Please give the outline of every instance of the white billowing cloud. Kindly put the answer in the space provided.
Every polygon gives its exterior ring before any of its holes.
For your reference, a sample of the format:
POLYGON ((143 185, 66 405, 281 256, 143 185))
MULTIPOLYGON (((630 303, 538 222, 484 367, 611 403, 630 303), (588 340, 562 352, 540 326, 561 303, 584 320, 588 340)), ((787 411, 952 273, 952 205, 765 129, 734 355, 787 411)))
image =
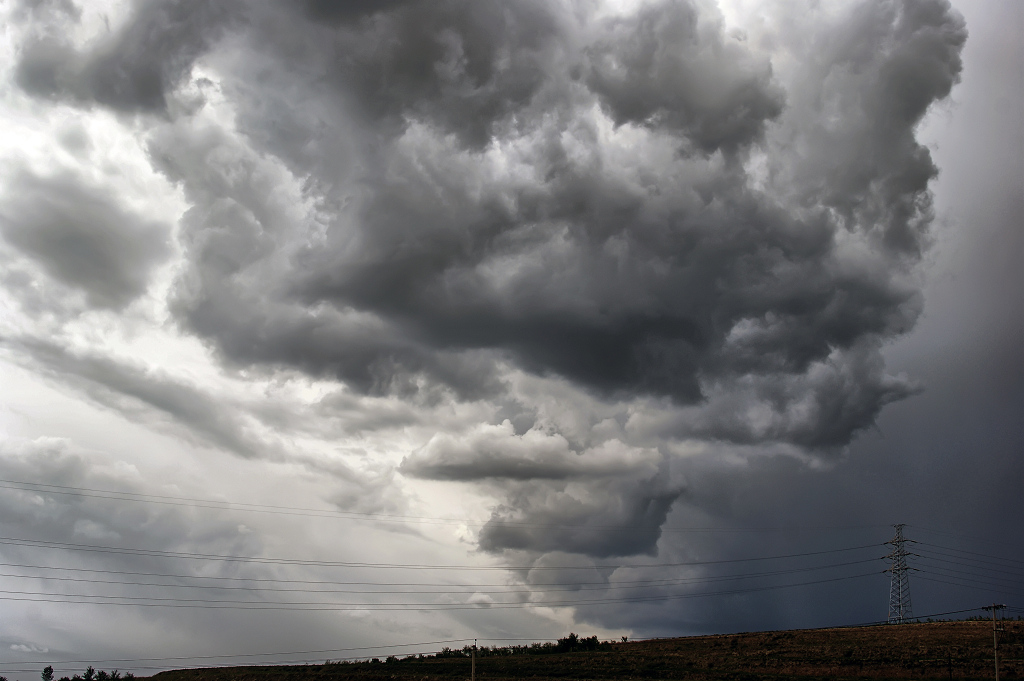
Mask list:
POLYGON ((9 649, 18 652, 37 653, 45 653, 49 652, 49 649, 45 647, 41 647, 29 644, 30 645, 22 644, 11 644, 9 649))
POLYGON ((661 457, 657 452, 626 446, 619 441, 609 440, 590 450, 573 453, 566 438, 557 433, 549 434, 539 430, 532 430, 517 436, 510 421, 506 420, 500 425, 482 425, 470 432, 458 436, 439 434, 403 460, 400 470, 408 475, 432 479, 461 480, 501 479, 522 480, 538 479, 561 480, 573 478, 608 478, 631 474, 655 472, 661 457))

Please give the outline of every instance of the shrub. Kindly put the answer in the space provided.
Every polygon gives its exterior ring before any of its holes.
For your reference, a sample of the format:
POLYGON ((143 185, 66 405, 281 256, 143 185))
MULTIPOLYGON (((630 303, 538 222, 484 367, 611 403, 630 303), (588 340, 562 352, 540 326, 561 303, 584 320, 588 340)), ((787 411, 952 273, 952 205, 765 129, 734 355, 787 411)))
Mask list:
POLYGON ((570 633, 568 637, 560 638, 556 647, 558 652, 592 651, 598 649, 600 644, 597 635, 585 638, 581 638, 574 633, 570 633))

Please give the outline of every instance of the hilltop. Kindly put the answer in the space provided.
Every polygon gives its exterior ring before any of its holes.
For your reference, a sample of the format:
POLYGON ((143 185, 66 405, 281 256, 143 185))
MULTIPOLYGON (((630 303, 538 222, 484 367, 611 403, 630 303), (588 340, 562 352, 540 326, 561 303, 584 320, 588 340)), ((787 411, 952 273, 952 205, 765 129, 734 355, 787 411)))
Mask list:
MULTIPOLYGON (((742 679, 989 679, 993 677, 991 621, 963 621, 849 628, 837 628, 730 634, 603 644, 598 650, 570 653, 499 655, 477 657, 477 678, 486 681, 521 679, 692 679, 697 680, 742 679)), ((289 681, 394 680, 469 679, 470 659, 449 657, 287 666, 238 667, 166 671, 151 677, 155 681, 289 681)), ((1024 674, 1024 622, 1004 620, 1000 643, 1000 679, 1015 679, 1024 674)))

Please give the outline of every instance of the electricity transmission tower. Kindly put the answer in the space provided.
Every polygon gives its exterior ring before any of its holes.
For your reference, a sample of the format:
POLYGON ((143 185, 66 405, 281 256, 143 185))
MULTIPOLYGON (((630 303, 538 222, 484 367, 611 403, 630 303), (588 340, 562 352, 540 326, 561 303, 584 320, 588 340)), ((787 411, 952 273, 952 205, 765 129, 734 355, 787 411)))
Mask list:
POLYGON ((895 524, 895 537, 886 543, 894 548, 886 557, 892 561, 887 571, 891 572, 891 577, 888 620, 888 624, 902 624, 912 618, 912 612, 908 576, 909 569, 906 560, 908 553, 905 547, 906 540, 903 535, 904 524, 895 524))

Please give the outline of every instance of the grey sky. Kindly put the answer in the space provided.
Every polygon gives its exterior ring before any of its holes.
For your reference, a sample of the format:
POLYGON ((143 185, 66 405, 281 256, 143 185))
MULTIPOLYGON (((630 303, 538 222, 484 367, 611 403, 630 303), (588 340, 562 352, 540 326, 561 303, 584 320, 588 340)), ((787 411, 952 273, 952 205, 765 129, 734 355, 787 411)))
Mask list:
MULTIPOLYGON (((0 626, 0 675, 25 660, 104 659, 312 650, 451 639, 585 634, 646 636, 863 622, 885 618, 887 587, 881 556, 893 522, 908 522, 911 537, 955 549, 1020 559, 1024 538, 1013 512, 1024 475, 1024 289, 1022 11, 1018 4, 913 0, 863 3, 645 2, 160 2, 19 2, 8 7, 0 151, 0 368, 8 385, 0 412, 0 479, 63 486, 0 488, 0 536, 37 542, 1 545, 0 576, 0 589, 11 591, 0 626), (359 582, 330 612, 296 608, 259 612, 109 603, 127 597, 301 601, 317 595, 272 590, 324 582, 359 582), (790 581, 851 578, 787 589, 743 591, 781 577, 722 578, 803 565, 790 581), (368 581, 448 584, 456 594, 383 594, 368 581), (325 565, 321 562, 488 567, 481 572, 325 565), (717 561, 834 550, 818 557, 768 565, 717 561), (85 593, 107 605, 31 601, 85 593), (38 541, 117 548, 114 553, 41 546, 38 541), (446 610, 383 608, 390 601, 446 610), (69 488, 120 491, 76 497, 69 488)), ((997 598, 1024 606, 1011 585, 960 573, 969 566, 925 557, 912 589, 918 614, 967 608, 997 598)))

